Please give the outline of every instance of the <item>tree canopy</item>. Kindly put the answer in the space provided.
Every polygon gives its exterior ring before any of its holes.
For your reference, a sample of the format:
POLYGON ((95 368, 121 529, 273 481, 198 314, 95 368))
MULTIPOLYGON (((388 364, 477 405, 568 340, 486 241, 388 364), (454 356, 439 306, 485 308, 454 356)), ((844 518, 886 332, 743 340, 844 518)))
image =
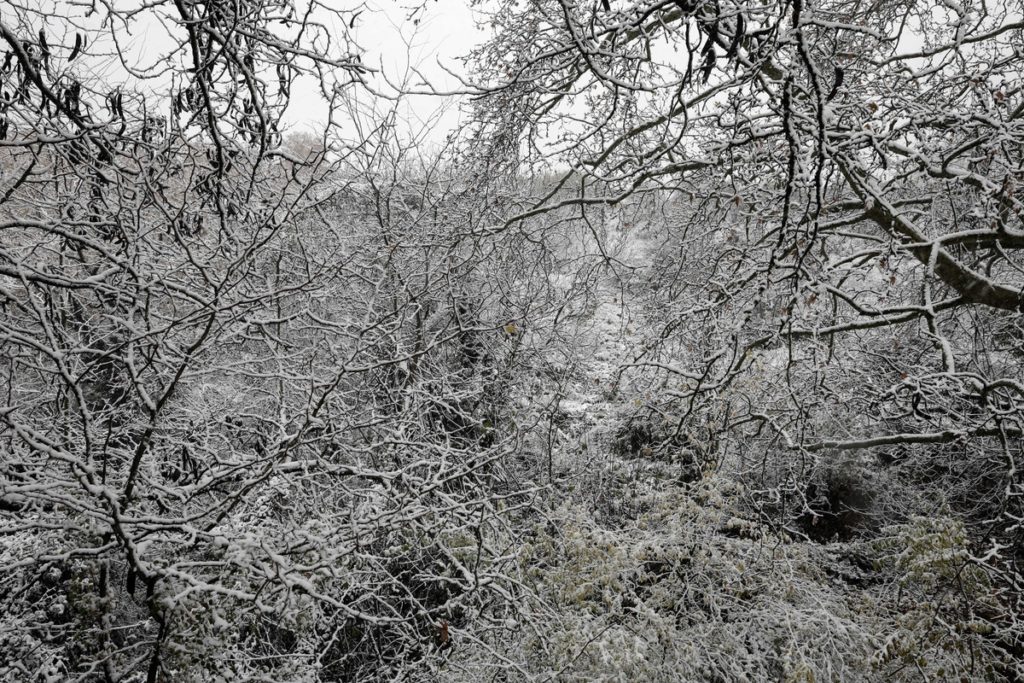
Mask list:
POLYGON ((462 681, 1017 680, 1024 675, 1024 480, 1020 464, 1024 426, 1024 203, 1024 15, 1017 3, 950 0, 598 0, 498 0, 470 4, 489 36, 467 56, 459 92, 425 89, 462 105, 467 123, 431 149, 401 121, 404 100, 425 87, 385 89, 359 46, 361 5, 292 0, 156 0, 139 3, 10 2, 0 16, 0 666, 0 679, 33 681, 462 681), (298 136, 285 123, 315 94, 325 104, 326 128, 298 136))

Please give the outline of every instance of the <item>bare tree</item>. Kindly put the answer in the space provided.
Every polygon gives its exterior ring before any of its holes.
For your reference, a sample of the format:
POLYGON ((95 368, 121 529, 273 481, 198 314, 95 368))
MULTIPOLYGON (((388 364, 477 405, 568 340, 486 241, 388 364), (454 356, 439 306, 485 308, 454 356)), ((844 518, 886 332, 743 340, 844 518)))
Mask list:
POLYGON ((10 5, 3 18, 3 178, 0 197, 3 389, 0 483, 2 526, 3 675, 23 680, 207 680, 216 679, 432 680, 441 666, 516 668, 508 657, 446 664, 456 647, 499 652, 507 622, 529 603, 528 591, 511 579, 513 520, 534 488, 503 465, 522 441, 501 388, 519 364, 511 325, 524 317, 522 255, 478 236, 479 205, 442 154, 426 161, 379 119, 358 139, 340 139, 337 125, 368 75, 348 34, 358 11, 278 2, 167 2, 129 10, 109 5, 10 5), (280 122, 297 88, 318 88, 332 120, 321 140, 282 140, 280 122), (509 267, 499 279, 480 260, 504 253, 509 267), (152 49, 138 50, 131 41, 138 32, 160 33, 152 49))
MULTIPOLYGON (((647 377, 655 391, 640 415, 655 427, 651 448, 703 469, 718 467, 742 474, 755 505, 786 534, 828 540, 850 537, 885 519, 934 514, 946 503, 970 526, 970 555, 957 566, 984 569, 1003 607, 974 604, 997 634, 987 642, 1001 662, 1019 658, 1021 574, 1021 393, 1019 317, 1023 292, 1021 200, 1021 17, 1010 4, 887 2, 868 5, 843 2, 639 2, 577 3, 554 0, 521 6, 505 3, 492 15, 496 37, 477 52, 480 131, 526 164, 563 169, 560 181, 502 224, 507 226, 574 207, 582 216, 641 197, 659 197, 664 209, 651 215, 655 259, 638 294, 656 327, 623 369, 624 377, 647 377)), ((962 609, 948 592, 942 609, 962 609)), ((1011 678, 1020 671, 1006 664, 1001 673, 1011 678)))

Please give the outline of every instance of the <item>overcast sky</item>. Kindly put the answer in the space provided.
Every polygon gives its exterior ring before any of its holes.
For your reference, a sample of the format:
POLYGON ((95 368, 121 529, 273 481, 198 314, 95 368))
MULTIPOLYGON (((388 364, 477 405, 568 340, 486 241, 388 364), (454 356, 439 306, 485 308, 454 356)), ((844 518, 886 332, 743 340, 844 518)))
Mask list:
MULTIPOLYGON (((415 88, 421 80, 409 70, 416 67, 437 90, 457 89, 459 84, 441 65, 459 73, 465 72, 459 59, 486 35, 475 26, 468 0, 428 0, 412 21, 417 0, 366 0, 350 32, 346 26, 330 26, 335 35, 347 33, 356 40, 363 64, 380 71, 368 78, 370 86, 382 92, 395 92, 387 84, 403 83, 415 88)), ((114 22, 101 27, 105 13, 89 11, 89 4, 72 0, 28 0, 31 34, 45 27, 53 44, 71 46, 76 30, 88 33, 91 59, 77 62, 74 69, 110 90, 127 83, 159 99, 166 92, 168 72, 163 61, 176 47, 170 34, 178 32, 172 5, 160 12, 132 14, 130 23, 114 22), (129 76, 116 53, 121 50, 133 68, 148 74, 144 81, 129 76)), ((447 109, 427 139, 439 143, 459 122, 458 104, 449 97, 413 96, 404 98, 398 108, 410 134, 419 136, 424 122, 433 119, 441 107, 447 109)), ((292 102, 283 121, 287 130, 323 131, 328 106, 312 79, 299 80, 292 89, 292 102)), ((326 5, 351 12, 360 7, 360 0, 319 0, 326 5)), ((139 0, 111 0, 111 5, 119 11, 138 8, 139 0)), ((305 10, 307 0, 297 0, 300 14, 305 10)), ((329 20, 322 12, 316 19, 329 20)), ((362 92, 361 101, 371 99, 362 92)))
MULTIPOLYGON (((420 79, 409 70, 416 67, 438 90, 457 89, 460 84, 440 66, 464 74, 462 63, 458 60, 484 38, 485 33, 477 29, 469 3, 431 0, 417 16, 419 23, 409 20, 415 4, 409 2, 389 0, 370 0, 356 22, 353 33, 362 53, 363 63, 381 71, 371 80, 375 86, 387 91, 384 76, 391 84, 406 82, 415 87, 420 79)), ((448 98, 422 95, 406 97, 399 106, 412 134, 418 135, 427 121, 439 116, 436 126, 429 136, 432 141, 441 141, 460 121, 458 107, 448 98)), ((309 129, 321 130, 326 117, 326 103, 311 84, 293 89, 293 102, 285 121, 295 130, 309 129)))

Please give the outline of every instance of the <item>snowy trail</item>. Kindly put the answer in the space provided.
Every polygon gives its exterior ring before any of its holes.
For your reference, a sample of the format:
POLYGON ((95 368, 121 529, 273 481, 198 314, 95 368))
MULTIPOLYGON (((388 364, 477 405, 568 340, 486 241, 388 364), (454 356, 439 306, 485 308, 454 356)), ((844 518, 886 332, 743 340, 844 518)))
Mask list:
POLYGON ((649 262, 652 244, 637 228, 629 232, 611 230, 605 248, 607 253, 623 265, 616 266, 616 272, 605 272, 596 289, 597 302, 589 316, 578 323, 577 335, 581 339, 579 360, 571 390, 559 403, 560 410, 576 428, 582 432, 580 439, 585 447, 588 460, 592 466, 616 457, 612 448, 626 399, 620 392, 617 374, 622 364, 632 359, 637 344, 641 343, 642 320, 636 307, 630 308, 627 289, 619 275, 627 275, 631 268, 644 268, 649 262))

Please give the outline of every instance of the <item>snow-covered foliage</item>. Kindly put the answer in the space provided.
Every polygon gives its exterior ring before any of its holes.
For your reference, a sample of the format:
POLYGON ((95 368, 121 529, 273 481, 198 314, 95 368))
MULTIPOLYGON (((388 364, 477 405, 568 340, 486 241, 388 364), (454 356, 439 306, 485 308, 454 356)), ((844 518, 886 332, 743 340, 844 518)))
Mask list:
POLYGON ((1024 476, 1020 465, 1024 427, 1024 228, 1018 187, 1024 180, 1023 17, 1007 2, 772 0, 754 5, 723 0, 475 3, 493 32, 470 58, 468 124, 430 152, 396 124, 405 103, 388 100, 358 51, 359 4, 248 0, 156 0, 135 7, 52 1, 9 4, 0 15, 0 561, 0 681, 462 681, 1012 681, 1024 679, 1024 476), (282 136, 294 89, 312 85, 329 101, 331 120, 322 136, 282 136), (140 52, 135 35, 166 33, 140 52))

